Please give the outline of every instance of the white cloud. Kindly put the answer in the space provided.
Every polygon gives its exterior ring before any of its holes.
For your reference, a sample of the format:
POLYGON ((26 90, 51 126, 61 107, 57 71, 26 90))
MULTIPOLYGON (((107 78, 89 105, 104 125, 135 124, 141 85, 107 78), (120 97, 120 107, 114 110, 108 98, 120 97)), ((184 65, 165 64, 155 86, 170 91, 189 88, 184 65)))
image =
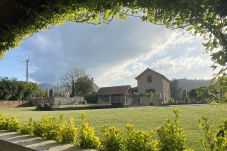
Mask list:
POLYGON ((165 29, 164 27, 153 25, 149 23, 142 22, 135 18, 129 18, 126 22, 114 21, 109 25, 105 25, 98 27, 85 24, 78 24, 68 23, 58 26, 46 31, 40 32, 27 39, 20 47, 21 53, 25 54, 23 59, 30 58, 33 69, 33 73, 30 74, 31 78, 39 82, 56 83, 60 75, 72 68, 79 67, 83 67, 87 69, 91 76, 95 78, 96 83, 100 86, 104 86, 128 84, 136 85, 136 81, 134 79, 137 75, 148 67, 155 69, 166 75, 170 78, 185 76, 184 72, 186 68, 190 77, 209 77, 203 73, 210 73, 208 57, 202 53, 203 49, 200 44, 201 40, 185 34, 165 29), (207 72, 200 71, 200 67, 207 71, 207 72))
POLYGON ((202 54, 203 51, 200 46, 195 46, 189 47, 185 49, 183 54, 174 57, 168 56, 169 50, 170 48, 174 48, 180 45, 184 46, 186 43, 191 44, 193 40, 195 41, 192 36, 184 34, 172 32, 171 34, 168 34, 168 39, 160 39, 160 41, 152 43, 148 52, 142 53, 138 56, 134 58, 129 59, 124 62, 111 67, 104 71, 98 76, 97 81, 101 86, 107 86, 119 84, 130 84, 136 87, 136 81, 134 78, 144 70, 149 67, 165 75, 170 79, 175 78, 182 78, 184 77, 198 79, 211 79, 212 71, 210 67, 212 63, 207 55, 202 54), (151 61, 154 56, 160 56, 160 58, 155 61, 151 61), (151 60, 150 64, 146 63, 147 60, 151 60), (193 54, 200 54, 197 56, 193 54), (203 71, 200 69, 204 69, 203 71))

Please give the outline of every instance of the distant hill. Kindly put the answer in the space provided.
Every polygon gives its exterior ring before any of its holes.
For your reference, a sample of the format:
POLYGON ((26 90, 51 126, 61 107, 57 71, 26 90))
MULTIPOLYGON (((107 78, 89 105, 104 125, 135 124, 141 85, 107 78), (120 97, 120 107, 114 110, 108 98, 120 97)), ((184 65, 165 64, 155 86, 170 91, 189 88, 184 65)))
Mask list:
POLYGON ((54 85, 47 83, 41 83, 40 82, 39 87, 44 90, 54 88, 54 85))
POLYGON ((211 80, 203 80, 191 79, 187 79, 185 82, 185 79, 175 79, 179 81, 179 87, 183 89, 185 89, 185 85, 187 84, 187 88, 188 90, 196 88, 203 86, 208 86, 210 81, 211 80))

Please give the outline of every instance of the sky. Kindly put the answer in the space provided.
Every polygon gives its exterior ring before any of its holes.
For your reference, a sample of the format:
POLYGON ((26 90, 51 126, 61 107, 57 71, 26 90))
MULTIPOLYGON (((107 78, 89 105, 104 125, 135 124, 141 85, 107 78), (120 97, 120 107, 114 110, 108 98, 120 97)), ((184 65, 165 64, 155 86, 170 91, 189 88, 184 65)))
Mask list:
POLYGON ((47 30, 38 32, 26 39, 16 48, 9 50, 4 57, 0 59, 0 77, 13 77, 19 80, 25 80, 25 60, 29 57, 29 80, 40 83, 47 83, 56 84, 61 76, 74 68, 85 68, 90 76, 94 78, 95 83, 99 86, 129 85, 136 86, 136 82, 135 77, 147 68, 150 68, 164 75, 170 80, 174 78, 201 79, 211 79, 213 71, 211 67, 212 63, 209 55, 205 53, 201 38, 192 36, 184 31, 176 30, 171 30, 164 27, 141 21, 137 18, 130 17, 125 21, 115 19, 109 24, 101 25, 97 26, 84 23, 75 23, 69 22, 59 25, 55 25, 47 30))

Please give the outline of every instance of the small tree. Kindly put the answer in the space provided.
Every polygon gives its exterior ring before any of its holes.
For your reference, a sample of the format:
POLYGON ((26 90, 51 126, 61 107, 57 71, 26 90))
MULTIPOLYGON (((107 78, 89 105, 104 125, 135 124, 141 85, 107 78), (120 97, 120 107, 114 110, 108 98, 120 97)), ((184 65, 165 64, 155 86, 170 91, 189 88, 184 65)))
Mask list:
POLYGON ((91 79, 86 75, 86 76, 81 77, 75 82, 75 86, 77 90, 77 94, 84 95, 86 95, 92 92, 93 90, 93 83, 91 79))
POLYGON ((86 70, 83 68, 75 68, 73 69, 68 72, 64 74, 60 77, 60 82, 62 83, 66 90, 67 91, 71 92, 71 96, 75 96, 75 83, 79 78, 87 75, 86 70))

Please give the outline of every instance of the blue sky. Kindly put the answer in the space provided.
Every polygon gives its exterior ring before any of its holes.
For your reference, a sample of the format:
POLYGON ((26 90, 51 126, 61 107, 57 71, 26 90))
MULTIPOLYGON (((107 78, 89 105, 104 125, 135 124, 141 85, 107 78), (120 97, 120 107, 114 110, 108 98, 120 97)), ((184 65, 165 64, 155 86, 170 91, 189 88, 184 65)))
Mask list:
POLYGON ((79 24, 68 22, 61 25, 56 25, 45 31, 41 31, 26 39, 16 48, 9 50, 6 54, 0 61, 0 76, 14 77, 21 80, 25 80, 25 62, 26 58, 30 58, 29 71, 29 76, 30 80, 42 83, 50 83, 55 84, 61 75, 73 68, 86 68, 90 76, 94 78, 96 83, 100 86, 105 86, 129 84, 135 86, 136 84, 135 77, 148 67, 162 73, 170 79, 177 78, 182 78, 186 77, 190 79, 209 79, 212 75, 210 56, 204 52, 204 48, 201 43, 203 41, 198 37, 194 37, 183 31, 175 31, 167 29, 163 27, 140 21, 139 19, 130 17, 125 21, 115 20, 108 25, 103 25, 97 26, 85 24, 79 24))

